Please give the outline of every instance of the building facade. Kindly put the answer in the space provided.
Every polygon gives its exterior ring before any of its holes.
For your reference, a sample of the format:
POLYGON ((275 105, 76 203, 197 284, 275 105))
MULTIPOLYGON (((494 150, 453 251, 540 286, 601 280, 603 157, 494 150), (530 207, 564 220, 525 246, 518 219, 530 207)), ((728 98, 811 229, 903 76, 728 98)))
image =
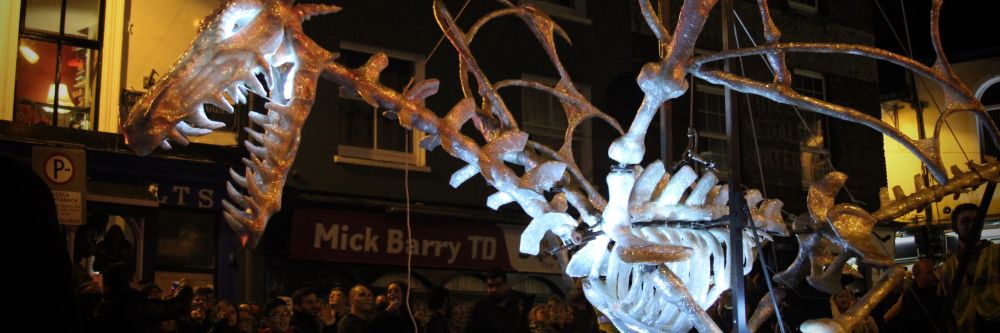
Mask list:
MULTIPOLYGON (((86 7, 65 7, 58 1, 4 1, 5 26, 0 57, 0 147, 6 152, 29 159, 33 147, 71 147, 86 154, 86 185, 81 202, 85 224, 65 227, 76 249, 86 248, 81 239, 99 240, 111 224, 126 225, 144 278, 166 284, 184 274, 215 285, 222 297, 261 301, 272 291, 311 286, 319 289, 363 283, 383 287, 393 280, 406 280, 409 261, 413 272, 410 283, 418 293, 435 285, 446 286, 465 301, 478 298, 485 289, 483 273, 493 267, 509 271, 514 288, 544 297, 564 296, 572 283, 562 277, 559 260, 554 256, 530 257, 517 253, 519 234, 529 220, 516 206, 490 210, 483 204, 493 190, 477 177, 454 189, 447 180, 463 163, 440 151, 425 151, 418 146, 422 133, 405 131, 359 98, 328 81, 320 80, 316 101, 304 129, 297 159, 290 171, 281 212, 273 217, 259 246, 252 251, 240 248, 221 216, 221 201, 229 168, 240 165, 246 109, 261 108, 263 100, 253 99, 234 115, 208 109, 209 116, 229 126, 187 146, 141 158, 126 150, 117 122, 135 96, 168 69, 195 36, 201 19, 217 5, 217 0, 152 1, 94 0, 86 7), (412 257, 406 258, 407 234, 412 234, 412 257)), ((834 168, 851 175, 843 201, 855 201, 871 211, 878 206, 877 189, 886 183, 881 135, 861 126, 834 121, 739 93, 733 100, 741 119, 741 175, 748 187, 764 188, 767 196, 784 200, 789 213, 805 213, 805 187, 834 168)), ((440 92, 425 101, 427 107, 442 113, 461 97, 456 56, 442 36, 427 2, 365 1, 342 4, 343 12, 314 18, 304 24, 305 32, 325 49, 339 52, 342 65, 359 66, 373 53, 385 52, 391 61, 381 77, 383 83, 400 91, 413 78, 440 78, 440 92)), ((657 45, 633 2, 531 0, 550 13, 572 40, 572 46, 557 40, 560 57, 577 85, 593 104, 628 126, 643 96, 634 81, 640 66, 657 58, 657 45)), ((729 173, 723 89, 696 80, 686 95, 671 102, 664 127, 654 124, 649 131, 645 164, 661 157, 670 166, 684 154, 689 126, 697 129, 700 155, 718 163, 723 174, 729 173)), ((797 91, 873 115, 879 114, 877 77, 873 60, 847 57, 789 54, 788 61, 797 91)), ((771 12, 786 41, 834 41, 872 45, 870 1, 775 1, 771 12)), ((472 50, 491 80, 526 79, 554 84, 559 77, 522 21, 506 17, 481 29, 472 50)), ((528 90, 508 89, 501 93, 523 128, 538 142, 558 145, 567 121, 553 97, 528 90)), ((595 120, 576 130, 574 155, 585 176, 600 185, 612 163, 605 152, 618 133, 595 120)), ((755 1, 734 2, 751 38, 739 28, 731 48, 762 41, 755 1)), ((714 10, 697 45, 705 53, 722 50, 719 9, 714 10)), ((494 2, 472 1, 457 20, 464 27, 499 5, 494 2)), ((736 69, 768 83, 771 79, 763 60, 747 58, 736 69)), ((681 1, 667 3, 674 19, 681 1)), ((78 250, 74 258, 86 265, 86 251, 78 250)), ((455 15, 462 4, 446 1, 455 15)))

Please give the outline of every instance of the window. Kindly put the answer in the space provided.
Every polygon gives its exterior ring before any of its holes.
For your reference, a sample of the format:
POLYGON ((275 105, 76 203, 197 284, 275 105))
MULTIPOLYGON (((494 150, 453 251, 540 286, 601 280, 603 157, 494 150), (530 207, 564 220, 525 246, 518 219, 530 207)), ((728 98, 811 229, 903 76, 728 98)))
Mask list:
POLYGON ((118 106, 120 81, 118 75, 120 71, 126 0, 0 0, 0 32, 0 50, 0 84, 0 119, 19 123, 114 132, 118 131, 118 106))
POLYGON ((591 20, 587 17, 586 6, 586 0, 530 0, 530 2, 550 15, 554 17, 585 24, 590 24, 591 20))
MULTIPOLYGON (((546 92, 529 88, 522 88, 522 101, 521 105, 523 130, 530 134, 529 139, 542 144, 554 150, 558 151, 562 145, 568 125, 565 112, 558 98, 546 92)), ((577 165, 586 179, 593 181, 592 140, 591 126, 592 122, 588 120, 578 126, 574 132, 572 147, 572 152, 577 165)), ((556 84, 557 80, 523 74, 522 79, 541 83, 552 86, 556 84)), ((577 89, 589 100, 589 87, 577 85, 577 89)))
MULTIPOLYGON (((354 91, 341 88, 339 92, 340 98, 337 103, 338 113, 339 141, 335 162, 348 163, 394 168, 404 168, 408 165, 422 171, 430 171, 425 165, 424 150, 419 147, 419 141, 423 136, 421 132, 407 130, 400 126, 397 120, 387 118, 382 115, 385 110, 371 106, 360 98, 354 91)), ((376 52, 385 52, 389 58, 388 66, 381 73, 380 79, 381 83, 397 91, 403 91, 412 78, 415 82, 423 79, 422 57, 405 53, 390 51, 349 43, 342 43, 338 62, 353 68, 361 66, 376 52)))
MULTIPOLYGON (((976 89, 976 96, 985 107, 995 126, 1000 118, 1000 76, 995 76, 976 89)), ((977 126, 980 132, 981 160, 985 162, 985 156, 990 156, 1000 158, 1000 150, 992 141, 986 131, 986 127, 982 126, 977 126)))
POLYGON ((103 5, 102 0, 80 0, 68 1, 46 0, 21 0, 21 7, 13 101, 13 121, 17 123, 66 127, 93 131, 97 115, 97 94, 100 73, 102 25, 100 11, 103 5))
MULTIPOLYGON (((799 110, 799 112, 806 124, 799 122, 800 154, 803 186, 807 186, 814 182, 822 179, 825 175, 833 170, 827 140, 827 121, 825 116, 816 113, 799 110)), ((822 74, 803 70, 794 70, 792 78, 792 88, 800 94, 817 99, 825 100, 825 84, 822 74)))
POLYGON ((814 14, 818 12, 819 0, 789 0, 789 7, 798 10, 814 14))
POLYGON ((720 176, 728 175, 729 161, 728 143, 726 139, 726 128, 725 97, 723 89, 718 87, 704 84, 696 84, 693 90, 694 94, 694 125, 698 132, 698 153, 708 161, 715 163, 720 176))

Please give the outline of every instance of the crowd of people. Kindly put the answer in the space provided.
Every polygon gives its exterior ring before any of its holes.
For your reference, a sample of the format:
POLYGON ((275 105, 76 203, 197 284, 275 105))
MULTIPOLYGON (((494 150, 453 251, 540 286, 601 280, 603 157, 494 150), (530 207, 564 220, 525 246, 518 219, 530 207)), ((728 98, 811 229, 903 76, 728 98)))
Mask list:
POLYGON ((323 294, 310 287, 299 288, 288 296, 276 291, 262 306, 255 303, 236 303, 230 300, 216 298, 211 287, 192 288, 181 280, 167 293, 154 283, 137 284, 130 264, 112 263, 107 267, 103 276, 103 289, 92 283, 83 284, 77 292, 80 302, 84 331, 91 332, 268 333, 296 333, 329 332, 352 333, 383 332, 416 332, 439 333, 463 332, 482 333, 500 332, 547 333, 576 332, 599 333, 597 316, 578 288, 563 299, 554 297, 537 303, 533 295, 510 289, 505 272, 495 270, 488 273, 486 295, 470 304, 453 304, 449 290, 438 286, 422 292, 419 303, 405 301, 410 291, 404 282, 393 282, 384 287, 384 294, 373 295, 373 288, 360 283, 348 289, 337 287, 323 294))
MULTIPOLYGON (((497 270, 487 273, 485 295, 471 304, 454 304, 448 290, 440 287, 420 291, 420 297, 414 297, 405 283, 395 282, 378 289, 362 284, 320 292, 308 286, 286 295, 276 291, 263 305, 216 299, 211 288, 204 287, 193 289, 181 283, 167 293, 151 282, 135 287, 131 265, 114 260, 105 267, 102 289, 92 283, 83 284, 77 291, 86 332, 174 332, 203 333, 238 332, 242 333, 321 332, 359 333, 374 332, 484 333, 503 332, 545 333, 614 331, 583 297, 579 284, 563 298, 536 299, 536 295, 530 295, 510 288, 505 272, 497 270)), ((982 222, 975 205, 959 205, 952 215, 953 228, 959 236, 959 247, 942 263, 925 257, 914 264, 904 284, 888 295, 853 327, 853 332, 1000 332, 1000 245, 980 240, 982 222)), ((810 296, 796 290, 781 306, 787 331, 793 331, 805 319, 828 318, 849 312, 858 301, 860 279, 847 279, 843 291, 834 295, 819 293, 810 296)), ((730 315, 729 296, 724 295, 707 311, 726 331, 730 315)), ((758 275, 752 272, 748 276, 748 293, 759 287, 758 275)), ((770 330, 780 331, 773 320, 770 330)))

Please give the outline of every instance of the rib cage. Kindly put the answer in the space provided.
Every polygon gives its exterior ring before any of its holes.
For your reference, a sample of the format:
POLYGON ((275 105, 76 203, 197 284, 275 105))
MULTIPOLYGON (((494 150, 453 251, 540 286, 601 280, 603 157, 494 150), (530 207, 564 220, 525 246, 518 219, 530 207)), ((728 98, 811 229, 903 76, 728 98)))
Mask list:
MULTIPOLYGON (((654 282, 651 276, 659 274, 649 264, 633 264, 622 261, 613 249, 604 251, 594 262, 594 269, 588 275, 587 297, 603 313, 610 316, 618 327, 629 327, 637 330, 652 332, 688 332, 694 323, 679 306, 678 297, 654 282), (611 298, 608 302, 599 302, 604 294, 611 298)), ((699 308, 705 308, 713 304, 722 292, 730 287, 729 277, 732 267, 724 250, 729 247, 729 232, 724 229, 699 230, 666 226, 636 227, 631 233, 655 244, 664 245, 683 244, 692 248, 692 257, 687 260, 662 263, 686 284, 691 295, 699 308)), ((751 232, 745 232, 742 246, 744 252, 743 267, 746 273, 753 264, 755 255, 751 232)), ((602 236, 593 242, 606 245, 609 239, 602 236)))

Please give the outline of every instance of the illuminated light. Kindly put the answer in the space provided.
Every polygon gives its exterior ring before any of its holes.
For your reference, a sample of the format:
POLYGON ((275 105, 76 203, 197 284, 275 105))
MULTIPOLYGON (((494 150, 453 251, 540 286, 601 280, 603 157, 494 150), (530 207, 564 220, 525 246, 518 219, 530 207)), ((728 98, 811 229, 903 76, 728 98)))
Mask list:
POLYGON ((30 64, 34 64, 38 62, 39 58, 39 55, 29 47, 25 45, 21 45, 19 48, 20 53, 30 64))
MULTIPOLYGON (((69 107, 75 106, 68 93, 68 88, 65 84, 61 83, 58 86, 59 91, 58 96, 59 107, 58 109, 60 114, 65 114, 70 112, 69 107)), ((46 102, 50 105, 55 105, 56 88, 56 84, 51 84, 47 96, 46 102)), ((46 107, 48 106, 42 108, 47 112, 52 112, 52 107, 46 107)))

